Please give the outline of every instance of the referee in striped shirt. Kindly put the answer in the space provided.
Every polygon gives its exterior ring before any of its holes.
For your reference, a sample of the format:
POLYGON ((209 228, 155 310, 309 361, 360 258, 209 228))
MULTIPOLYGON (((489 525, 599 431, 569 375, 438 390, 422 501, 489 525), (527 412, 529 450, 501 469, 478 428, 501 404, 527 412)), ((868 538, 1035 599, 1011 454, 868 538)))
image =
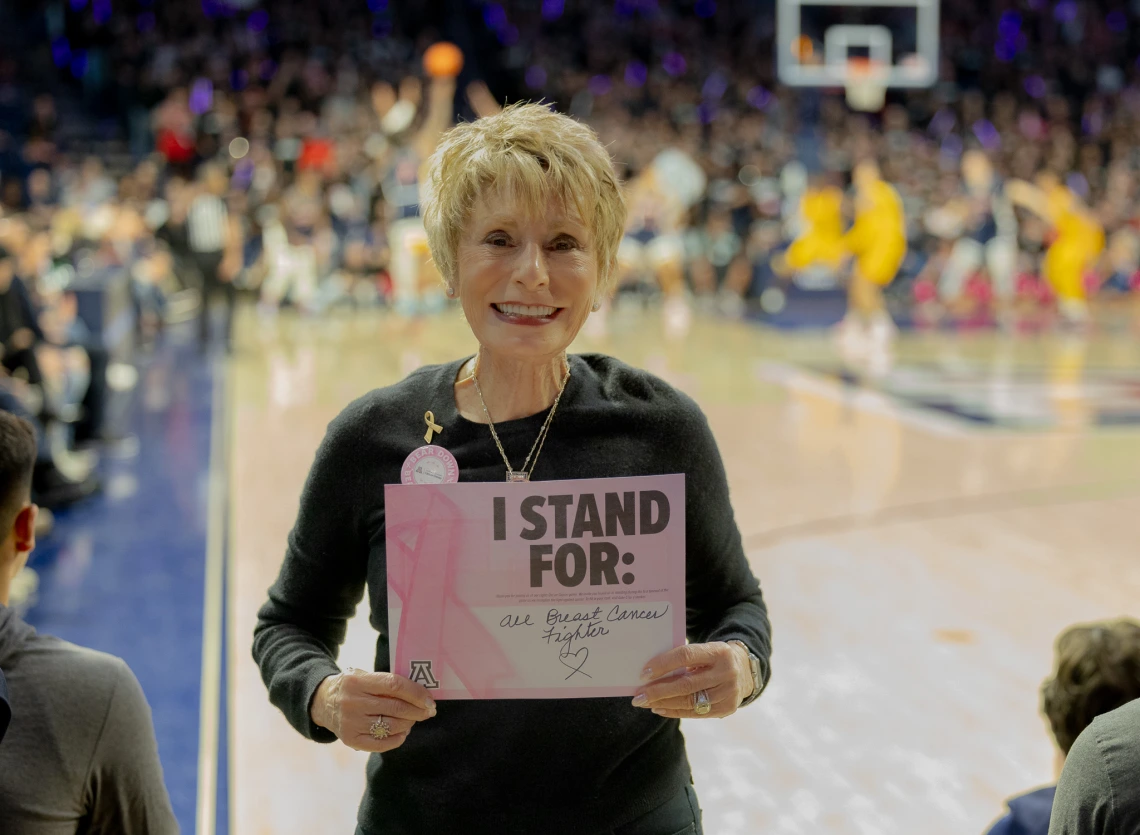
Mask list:
POLYGON ((229 277, 222 277, 220 271, 230 238, 230 223, 224 197, 228 187, 228 179, 223 169, 215 164, 203 166, 201 178, 202 184, 201 191, 190 204, 187 219, 187 235, 190 252, 202 280, 202 299, 199 317, 199 342, 203 350, 208 346, 210 333, 210 303, 216 296, 223 295, 225 303, 224 334, 226 351, 230 350, 232 342, 232 323, 237 291, 229 277))

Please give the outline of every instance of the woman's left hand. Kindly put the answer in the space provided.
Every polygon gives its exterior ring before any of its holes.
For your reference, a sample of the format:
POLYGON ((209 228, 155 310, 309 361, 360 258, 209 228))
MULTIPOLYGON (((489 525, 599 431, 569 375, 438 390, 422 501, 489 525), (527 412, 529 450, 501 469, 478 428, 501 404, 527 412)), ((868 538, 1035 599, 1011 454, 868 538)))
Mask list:
POLYGON ((633 700, 634 707, 642 707, 666 718, 722 718, 732 715, 753 690, 753 680, 747 654, 740 645, 723 642, 685 645, 668 651, 650 660, 641 677, 645 683, 633 700), (702 690, 707 692, 711 708, 707 714, 695 713, 696 694, 702 690))

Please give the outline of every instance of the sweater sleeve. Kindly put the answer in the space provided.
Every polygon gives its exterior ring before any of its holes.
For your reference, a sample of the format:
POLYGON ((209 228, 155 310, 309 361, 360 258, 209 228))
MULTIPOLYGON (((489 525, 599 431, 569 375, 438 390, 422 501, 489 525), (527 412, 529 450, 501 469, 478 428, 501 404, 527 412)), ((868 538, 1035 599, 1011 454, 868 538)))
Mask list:
POLYGON ((694 402, 689 401, 689 413, 679 448, 687 450, 684 470, 686 474, 687 634, 691 642, 740 640, 759 658, 763 685, 770 678, 771 630, 767 610, 759 584, 746 558, 730 500, 727 479, 717 444, 706 419, 694 402))
POLYGON ((311 700, 322 680, 340 671, 335 659, 346 636, 347 622, 362 599, 366 582, 368 551, 361 515, 361 474, 358 429, 363 419, 359 400, 333 421, 318 451, 303 490, 296 522, 288 538, 284 562, 266 602, 259 611, 252 651, 272 701, 300 733, 318 742, 335 741, 335 734, 313 723, 309 713, 311 700))

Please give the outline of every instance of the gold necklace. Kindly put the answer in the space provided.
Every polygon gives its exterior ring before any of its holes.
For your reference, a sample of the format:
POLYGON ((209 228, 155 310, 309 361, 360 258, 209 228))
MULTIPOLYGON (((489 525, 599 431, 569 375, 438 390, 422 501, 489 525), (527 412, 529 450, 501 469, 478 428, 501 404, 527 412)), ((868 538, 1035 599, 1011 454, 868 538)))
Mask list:
POLYGON ((494 441, 506 466, 506 482, 528 482, 543 448, 550 425, 570 376, 570 370, 568 362, 564 355, 565 375, 561 386, 549 413, 520 471, 514 470, 501 443, 483 397, 477 376, 478 356, 472 371, 472 379, 494 441), (526 470, 529 463, 530 471, 526 470))

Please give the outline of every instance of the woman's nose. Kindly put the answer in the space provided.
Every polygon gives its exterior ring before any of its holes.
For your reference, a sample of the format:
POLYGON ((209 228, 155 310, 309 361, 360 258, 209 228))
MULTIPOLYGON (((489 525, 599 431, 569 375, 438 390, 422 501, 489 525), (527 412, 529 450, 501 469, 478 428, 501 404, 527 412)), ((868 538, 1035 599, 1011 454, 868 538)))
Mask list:
POLYGON ((540 288, 549 284, 549 276, 543 247, 535 242, 520 247, 520 253, 515 272, 515 280, 528 289, 540 288))

